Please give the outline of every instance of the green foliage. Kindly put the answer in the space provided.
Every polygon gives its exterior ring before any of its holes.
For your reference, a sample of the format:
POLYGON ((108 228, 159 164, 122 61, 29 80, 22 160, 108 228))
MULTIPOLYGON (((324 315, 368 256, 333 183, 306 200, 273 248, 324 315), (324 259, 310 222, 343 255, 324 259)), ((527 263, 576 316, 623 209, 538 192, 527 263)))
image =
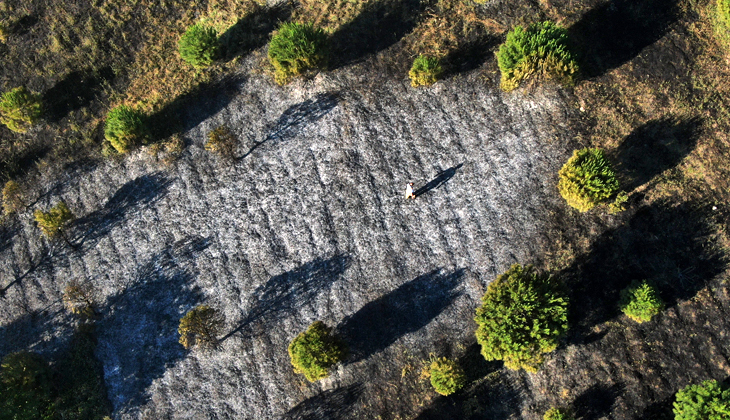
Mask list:
POLYGON ((20 352, 7 355, 0 366, 0 411, 3 419, 24 420, 53 419, 51 371, 46 361, 37 354, 26 352, 20 352))
POLYGON ((209 66, 218 58, 220 49, 217 32, 212 28, 199 23, 189 27, 179 40, 178 45, 178 50, 181 58, 193 66, 201 68, 209 66))
POLYGON ((205 144, 205 149, 211 152, 216 153, 225 158, 231 159, 234 155, 235 147, 237 140, 234 134, 226 126, 222 125, 211 131, 208 135, 208 140, 205 144))
POLYGON ((583 212, 587 211, 598 205, 607 201, 619 193, 619 182, 614 171, 601 149, 593 148, 586 148, 574 151, 572 156, 563 166, 559 172, 559 181, 558 186, 560 193, 569 205, 583 212))
POLYGON ((0 121, 8 127, 12 131, 21 133, 25 132, 40 118, 42 111, 41 96, 33 93, 21 86, 3 94, 0 98, 0 121))
POLYGON ((206 348, 213 348, 217 347, 218 343, 217 337, 220 333, 224 325, 224 319, 222 314, 217 310, 206 305, 199 305, 188 312, 180 320, 178 331, 180 335, 179 342, 187 349, 197 345, 206 348))
POLYGON ((118 153, 126 153, 130 148, 138 143, 146 137, 147 133, 146 119, 144 114, 132 108, 125 105, 120 105, 109 112, 107 116, 104 133, 105 137, 118 153))
POLYGON ((635 321, 641 323, 650 321, 653 316, 661 312, 664 308, 664 303, 658 295, 657 290, 646 281, 634 281, 629 287, 621 291, 621 297, 619 305, 622 312, 635 321))
POLYGON ((522 81, 534 75, 553 78, 563 84, 570 85, 574 83, 578 73, 578 67, 575 56, 570 50, 567 30, 549 21, 531 24, 527 29, 517 25, 507 36, 505 43, 501 45, 497 54, 498 64, 501 71, 501 86, 503 90, 510 91, 518 87, 522 81))
POLYGON ((307 379, 311 382, 327 377, 331 367, 346 357, 347 349, 344 343, 336 336, 332 334, 332 329, 324 324, 322 321, 316 321, 310 325, 306 331, 298 335, 290 344, 288 350, 295 373, 304 374, 307 379))
POLYGON ((419 55, 414 61, 409 72, 409 76, 413 87, 432 85, 438 81, 443 73, 442 67, 438 58, 423 55, 419 55))
POLYGON ((560 408, 553 407, 547 411, 544 415, 543 420, 573 420, 574 418, 568 411, 560 408))
POLYGON ((537 273, 532 266, 522 266, 515 264, 505 273, 499 276, 491 283, 482 299, 483 305, 477 309, 476 321, 478 325, 476 333, 477 340, 482 347, 482 354, 486 360, 502 360, 509 369, 524 369, 534 373, 544 361, 544 354, 555 350, 561 337, 567 330, 568 299, 562 292, 559 283, 548 275, 537 273))
POLYGON ((730 46, 730 0, 716 0, 715 25, 715 31, 719 37, 726 45, 726 47, 730 46))
POLYGON ((463 370, 456 361, 443 357, 432 360, 429 370, 431 384, 438 393, 445 396, 451 395, 461 389, 466 383, 466 376, 463 370))
POLYGON ((57 236, 69 222, 73 221, 75 217, 64 202, 59 202, 47 212, 36 210, 34 214, 35 221, 37 222, 38 226, 47 237, 52 238, 57 236))
POLYGON ((309 69, 322 69, 326 65, 327 57, 327 36, 324 30, 313 25, 289 22, 282 24, 270 41, 268 53, 269 59, 275 70, 275 80, 280 84, 286 84, 295 76, 299 75, 309 69))
POLYGON ((688 386, 677 392, 673 410, 676 420, 722 420, 730 418, 730 390, 722 386, 715 380, 707 380, 700 385, 694 384, 688 386))
POLYGON ((19 184, 12 180, 8 180, 4 186, 2 191, 3 205, 4 214, 8 215, 19 210, 24 207, 24 203, 22 199, 22 192, 19 184))

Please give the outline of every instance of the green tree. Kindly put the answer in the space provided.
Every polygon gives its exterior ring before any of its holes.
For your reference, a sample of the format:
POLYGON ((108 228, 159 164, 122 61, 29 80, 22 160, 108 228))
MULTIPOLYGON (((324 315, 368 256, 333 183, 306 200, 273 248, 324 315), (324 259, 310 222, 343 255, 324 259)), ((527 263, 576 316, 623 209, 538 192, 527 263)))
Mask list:
POLYGON ((534 373, 544 361, 544 354, 551 352, 557 347, 560 338, 567 330, 568 300, 557 281, 547 274, 538 273, 532 266, 523 266, 515 264, 506 272, 490 283, 482 299, 483 305, 478 308, 475 319, 478 325, 476 333, 477 340, 482 347, 482 354, 486 360, 502 360, 509 369, 524 369, 534 373))
POLYGON ((675 416, 675 420, 725 420, 730 418, 730 390, 720 384, 715 380, 706 380, 701 385, 693 384, 689 385, 677 392, 673 410, 675 416))
POLYGON ((570 85, 574 83, 578 73, 578 65, 574 54, 569 47, 568 34, 567 30, 549 21, 531 24, 527 29, 517 25, 507 36, 505 43, 501 45, 497 54, 498 64, 501 71, 501 86, 503 90, 510 91, 518 87, 522 81, 531 77, 545 77, 554 79, 563 84, 570 85))
POLYGON ((70 244, 69 240, 65 235, 65 227, 75 219, 75 215, 71 212, 65 203, 62 201, 50 208, 48 212, 44 212, 40 210, 36 210, 34 213, 35 220, 38 226, 45 235, 49 238, 54 238, 60 235, 66 242, 70 244))
POLYGON ((306 331, 298 335, 290 344, 288 350, 295 373, 303 374, 311 383, 328 376, 330 368, 345 358, 347 353, 346 345, 337 336, 332 334, 332 329, 324 324, 322 321, 316 321, 310 325, 306 331))
POLYGON ((118 153, 126 153, 135 145, 144 140, 148 133, 146 116, 143 113, 125 105, 121 105, 112 109, 107 116, 104 133, 105 137, 118 153))
POLYGON ((443 69, 438 58, 424 55, 419 55, 414 61, 409 72, 409 77, 411 81, 411 85, 414 87, 431 85, 437 82, 441 77, 443 73, 443 69))
POLYGON ((635 281, 627 288, 622 290, 619 305, 621 311, 636 322, 641 323, 650 321, 653 316, 661 312, 664 308, 664 303, 659 296, 655 287, 646 281, 635 281))
POLYGON ((18 420, 25 420, 54 419, 54 412, 52 402, 52 391, 51 372, 47 362, 43 358, 36 354, 28 352, 20 352, 7 355, 0 365, 0 410, 3 414, 0 418, 18 420))
POLYGON ((444 357, 433 359, 429 367, 430 382, 437 393, 446 396, 453 394, 462 388, 466 383, 466 375, 464 371, 456 361, 444 357))
POLYGON ((12 180, 8 180, 4 186, 2 191, 3 203, 3 209, 5 214, 8 215, 21 209, 25 206, 22 196, 22 191, 19 184, 12 180))
POLYGON ((192 65, 199 68, 210 66, 219 56, 220 48, 217 33, 214 28, 198 23, 189 27, 179 40, 178 45, 178 50, 182 59, 192 65))
POLYGON ((574 417, 566 410, 554 407, 547 411, 544 415, 543 420, 574 420, 574 417))
POLYGON ((95 289, 89 282, 81 282, 73 278, 66 286, 63 293, 63 301, 69 311, 83 318, 91 319, 96 315, 95 306, 95 289))
POLYGON ((40 95, 32 93, 23 86, 21 86, 5 93, 0 98, 0 121, 8 127, 12 131, 21 133, 25 132, 40 118, 42 111, 42 105, 40 95))
POLYGON ((186 313, 180 320, 178 331, 180 335, 179 342, 187 349, 196 346, 207 348, 216 348, 218 345, 218 337, 224 325, 225 321, 223 316, 218 310, 205 305, 199 305, 186 313))
POLYGON ((310 69, 322 69, 326 66, 327 58, 327 35, 322 29, 310 24, 306 24, 290 22, 282 24, 272 38, 269 45, 268 55, 270 62, 275 70, 275 80, 280 84, 286 84, 294 77, 310 69))
POLYGON ((572 156, 563 166, 559 172, 558 188, 561 195, 569 205, 584 213, 599 204, 607 203, 612 197, 621 200, 623 196, 619 196, 619 181, 612 167, 601 149, 593 148, 587 148, 579 150, 575 150, 572 156))

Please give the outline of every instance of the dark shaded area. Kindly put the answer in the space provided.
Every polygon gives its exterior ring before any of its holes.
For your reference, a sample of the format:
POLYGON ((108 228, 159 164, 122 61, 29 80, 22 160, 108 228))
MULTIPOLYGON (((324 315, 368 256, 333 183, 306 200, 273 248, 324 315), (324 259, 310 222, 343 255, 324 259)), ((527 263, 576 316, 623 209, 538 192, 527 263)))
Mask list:
POLYGON ((573 406, 577 417, 586 420, 596 420, 603 418, 609 414, 616 400, 624 392, 624 387, 620 384, 615 384, 610 386, 603 384, 595 384, 590 387, 575 399, 573 406))
POLYGON ((469 39, 459 45, 459 47, 451 52, 444 58, 443 65, 446 76, 467 72, 479 68, 488 58, 493 56, 494 50, 501 42, 501 38, 487 32, 482 28, 478 28, 469 39))
POLYGON ((426 6, 426 2, 415 0, 391 0, 393 1, 370 2, 358 16, 351 21, 341 26, 330 38, 330 69, 336 69, 360 60, 366 56, 384 50, 397 42, 416 27, 419 16, 426 6))
POLYGON ((339 95, 336 93, 322 93, 313 98, 292 106, 287 109, 272 126, 264 139, 254 144, 245 154, 238 158, 240 160, 245 158, 249 155, 257 148, 272 139, 276 139, 284 141, 294 136, 307 125, 315 122, 323 117, 336 107, 339 101, 339 95))
POLYGON ((88 106, 96 97, 101 91, 101 84, 105 81, 111 81, 114 77, 114 73, 110 67, 105 67, 98 70, 78 71, 71 72, 53 87, 46 91, 43 95, 44 118, 52 123, 56 123, 72 111, 88 106))
POLYGON ((107 383, 114 383, 109 395, 125 408, 137 406, 146 402, 149 396, 144 391, 154 379, 163 375, 167 368, 186 355, 186 351, 178 342, 177 328, 182 314, 203 300, 203 292, 190 284, 196 273, 192 270, 194 259, 209 246, 209 239, 195 236, 190 236, 165 248, 141 265, 127 288, 108 299, 106 307, 101 309, 102 316, 99 339, 107 349, 113 348, 115 352, 128 354, 123 358, 108 354, 102 356, 102 360, 116 360, 115 370, 107 375, 107 383))
POLYGON ((644 0, 640 1, 624 0, 611 0, 584 14, 580 21, 569 28, 570 37, 577 44, 580 56, 581 70, 584 76, 589 77, 600 76, 634 58, 646 47, 654 43, 663 37, 678 18, 678 12, 675 0, 644 0))
POLYGON ((253 322, 262 322, 267 325, 275 315, 279 317, 284 314, 290 313, 312 300, 321 293, 328 289, 349 267, 350 259, 347 255, 339 254, 326 259, 318 258, 296 269, 271 278, 267 283, 257 288, 252 295, 254 302, 247 314, 237 327, 223 337, 222 341, 239 332, 253 322))
POLYGON ((666 117, 651 121, 639 127, 626 137, 615 153, 616 159, 619 165, 618 172, 627 179, 623 188, 630 191, 649 181, 655 176, 675 166, 694 149, 701 130, 702 120, 698 118, 682 119, 671 117, 666 117))
POLYGON ((6 217, 5 221, 0 225, 0 253, 4 252, 7 249, 12 245, 13 239, 20 229, 19 222, 16 217, 6 217))
MULTIPOLYGON (((33 351, 35 344, 39 342, 45 333, 54 329, 54 318, 57 314, 42 310, 31 310, 16 318, 12 321, 3 325, 0 329, 0 360, 10 353, 21 351, 33 351)), ((3 302, 4 306, 10 304, 9 302, 3 302)))
POLYGON ((403 335, 417 331, 441 313, 457 296, 454 290, 464 273, 464 268, 450 273, 443 273, 440 268, 418 277, 402 285, 395 290, 365 305, 354 314, 344 319, 336 329, 348 345, 351 354, 347 362, 354 363, 386 348, 403 335))
MULTIPOLYGON (((18 179, 28 173, 29 169, 35 167, 36 163, 48 155, 51 150, 50 146, 42 144, 36 143, 26 146, 16 147, 12 146, 5 150, 0 150, 0 178, 5 180, 12 179, 18 179)), ((5 130, 9 132, 4 125, 0 125, 0 130, 5 130)), ((15 134, 10 134, 5 138, 12 138, 15 134)))
POLYGON ((362 393, 362 385, 356 383, 345 387, 322 392, 300 403, 284 415, 281 420, 325 420, 352 419, 352 415, 353 407, 362 393))
POLYGON ((39 19, 37 15, 32 14, 26 15, 14 21, 7 22, 7 29, 9 33, 20 36, 27 34, 34 25, 38 23, 39 19))
POLYGON ((481 347, 478 343, 474 342, 467 348, 465 353, 457 359, 460 365, 464 370, 467 376, 468 384, 484 377, 493 372, 497 371, 503 367, 503 362, 499 361, 487 361, 481 353, 481 347))
POLYGON ((673 404, 675 401, 675 397, 671 397, 659 402, 655 402, 646 407, 641 414, 640 419, 645 420, 674 420, 675 418, 673 411, 673 404))
POLYGON ((14 279, 5 286, 0 289, 0 298, 4 298, 6 293, 9 288, 15 285, 18 285, 26 278, 41 270, 47 269, 51 268, 56 249, 53 247, 43 247, 38 256, 32 257, 30 261, 28 261, 27 268, 21 268, 22 266, 17 261, 13 261, 12 265, 14 273, 14 279))
POLYGON ((596 240, 589 253, 579 259, 561 274, 568 280, 571 305, 569 322, 571 326, 570 341, 574 343, 584 343, 586 339, 595 341, 596 337, 591 336, 593 327, 619 315, 618 304, 621 290, 625 288, 634 280, 647 279, 655 283, 668 306, 674 305, 677 301, 691 298, 711 279, 722 272, 726 266, 724 256, 712 239, 714 229, 711 223, 712 210, 700 205, 690 203, 674 204, 668 201, 639 208, 621 227, 605 233, 596 240))
POLYGON ((422 187, 416 190, 414 194, 418 197, 427 193, 441 186, 451 179, 455 174, 457 170, 463 166, 463 162, 461 164, 439 172, 435 178, 422 187))
POLYGON ((91 246, 99 239, 107 234, 127 217, 145 206, 149 206, 166 195, 171 182, 162 171, 150 174, 144 175, 126 183, 109 199, 102 209, 96 211, 80 219, 76 223, 77 229, 82 232, 71 240, 75 242, 91 246))
POLYGON ((223 50, 222 56, 227 62, 238 56, 247 54, 256 49, 264 46, 268 41, 271 32, 278 26, 279 22, 283 22, 288 20, 291 14, 291 3, 285 2, 269 7, 265 6, 255 5, 255 9, 244 17, 239 20, 218 38, 223 50))

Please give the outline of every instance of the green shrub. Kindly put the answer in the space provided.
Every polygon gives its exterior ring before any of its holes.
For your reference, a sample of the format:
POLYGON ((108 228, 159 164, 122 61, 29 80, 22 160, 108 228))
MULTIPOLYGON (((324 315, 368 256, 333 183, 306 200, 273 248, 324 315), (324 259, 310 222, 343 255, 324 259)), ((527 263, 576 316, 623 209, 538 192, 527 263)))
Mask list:
POLYGON ((730 0, 717 0, 716 3, 714 28, 715 26, 715 32, 726 47, 730 47, 730 0))
POLYGON ((730 390, 722 386, 716 380, 708 380, 699 385, 690 385, 677 392, 673 410, 675 416, 675 420, 722 420, 730 418, 730 390))
POLYGON ((347 353, 346 345, 336 336, 332 334, 332 329, 324 324, 322 321, 316 321, 310 325, 306 331, 300 334, 290 343, 288 350, 295 373, 304 374, 307 379, 311 382, 327 377, 331 367, 345 358, 347 353))
POLYGON ((3 206, 4 213, 8 215, 21 209, 25 206, 22 197, 22 191, 19 184, 12 180, 7 181, 2 190, 3 206))
POLYGON ((619 182, 614 171, 602 150, 594 148, 586 148, 574 151, 572 156, 563 166, 559 172, 559 181, 558 186, 560 193, 569 205, 583 212, 587 211, 600 204, 605 203, 619 193, 619 182))
POLYGON ((41 96, 33 93, 21 86, 3 94, 0 98, 0 121, 8 127, 12 131, 21 133, 26 131, 40 118, 42 111, 41 96))
POLYGON ((532 266, 522 266, 515 264, 506 272, 490 283, 482 299, 483 305, 477 309, 476 321, 478 325, 476 336, 486 360, 502 360, 509 369, 524 369, 534 373, 544 361, 544 354, 555 350, 561 337, 567 330, 568 298, 563 294, 558 282, 549 275, 536 272, 532 266))
POLYGON ((59 234, 63 234, 63 229, 67 224, 75 219, 75 217, 64 202, 59 202, 47 212, 36 210, 34 213, 34 218, 42 232, 49 238, 54 238, 59 234))
POLYGON ((547 411, 544 415, 543 420, 572 420, 575 418, 566 410, 562 409, 553 407, 547 411))
POLYGON ((197 345, 206 348, 213 348, 217 347, 218 343, 217 337, 220 333, 224 325, 224 319, 221 313, 217 310, 206 305, 199 305, 186 313, 180 320, 178 331, 180 335, 179 342, 187 349, 197 345))
POLYGON ((199 23, 189 27, 181 37, 178 43, 178 50, 180 55, 183 60, 196 67, 205 67, 209 66, 218 58, 220 49, 218 39, 217 32, 212 28, 199 23))
POLYGON ((145 138, 147 134, 146 119, 144 114, 132 108, 125 105, 120 105, 109 112, 107 116, 104 134, 106 138, 118 153, 125 153, 145 138))
POLYGON ((224 124, 211 131, 208 135, 208 140, 203 147, 208 151, 219 154, 222 157, 229 159, 233 158, 235 150, 235 147, 237 140, 234 134, 224 124))
POLYGON ((275 80, 280 84, 286 84, 295 76, 299 75, 309 69, 323 69, 327 60, 327 34, 321 29, 311 24, 289 23, 283 23, 270 41, 268 53, 269 59, 275 70, 275 80))
POLYGON ((20 352, 7 355, 0 366, 0 411, 2 419, 26 420, 50 419, 55 418, 52 406, 52 374, 47 362, 37 354, 26 352, 20 352))
POLYGON ((661 312, 664 308, 664 304, 654 287, 645 281, 634 281, 629 287, 621 291, 621 298, 619 305, 622 312, 635 321, 641 323, 650 321, 653 316, 661 312))
POLYGON ((501 71, 501 86, 503 90, 510 91, 518 87, 522 81, 533 76, 552 78, 563 84, 573 85, 578 73, 578 67, 575 56, 570 50, 567 30, 551 22, 546 21, 530 25, 527 29, 517 26, 508 34, 505 43, 501 45, 497 54, 498 64, 501 71))
POLYGON ((95 306, 95 290, 91 283, 83 282, 73 279, 68 283, 64 289, 62 299, 68 310, 84 319, 91 319, 95 317, 96 313, 94 306, 95 306))
POLYGON ((453 394, 462 388, 466 383, 466 376, 463 370, 456 361, 443 357, 432 361, 429 368, 430 380, 433 387, 437 393, 446 396, 453 394))
POLYGON ((443 73, 442 67, 438 58, 423 55, 419 55, 414 61, 409 72, 409 76, 413 87, 432 85, 438 81, 443 73))

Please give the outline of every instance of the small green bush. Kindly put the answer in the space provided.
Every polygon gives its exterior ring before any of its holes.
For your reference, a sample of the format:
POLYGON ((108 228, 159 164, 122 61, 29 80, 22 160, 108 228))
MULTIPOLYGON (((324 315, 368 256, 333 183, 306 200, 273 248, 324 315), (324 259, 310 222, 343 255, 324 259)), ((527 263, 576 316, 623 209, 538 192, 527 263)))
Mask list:
POLYGON ((316 321, 310 325, 306 331, 300 334, 290 343, 288 350, 295 373, 303 374, 311 383, 328 376, 330 368, 345 358, 347 353, 346 345, 336 336, 332 334, 332 329, 324 324, 322 321, 316 321))
POLYGON ((619 182, 614 171, 601 149, 593 148, 587 148, 574 151, 572 156, 559 171, 559 181, 558 186, 560 193, 569 205, 583 212, 587 211, 600 204, 607 202, 619 193, 619 182))
POLYGON ((204 146, 205 150, 219 154, 222 158, 231 159, 234 157, 235 147, 237 141, 236 137, 227 126, 223 125, 211 131, 208 135, 208 140, 204 146))
POLYGON ((498 64, 501 71, 501 86, 503 90, 510 91, 518 87, 522 81, 534 75, 552 78, 563 84, 570 85, 574 83, 578 73, 578 67, 576 59, 569 47, 567 30, 551 22, 547 21, 530 25, 527 29, 517 26, 508 34, 505 43, 501 45, 497 54, 498 64))
POLYGON ((715 19, 715 31, 720 39, 725 45, 725 47, 730 47, 730 0, 716 0, 715 19))
POLYGON ((466 383, 466 376, 463 370, 456 361, 443 357, 432 361, 429 368, 430 380, 433 387, 437 393, 446 396, 453 394, 462 388, 466 383))
POLYGON ((178 331, 180 335, 179 342, 187 349, 197 345, 204 348, 213 348, 217 347, 218 343, 217 337, 220 333, 223 327, 225 321, 221 313, 217 310, 206 305, 199 305, 186 313, 180 320, 178 331))
POLYGON ((40 117, 42 112, 42 105, 40 95, 32 93, 23 86, 21 86, 3 94, 0 98, 0 121, 8 127, 12 131, 20 133, 26 132, 40 117))
POLYGON ((144 114, 126 105, 120 105, 110 111, 107 116, 104 134, 106 138, 118 153, 125 153, 145 138, 147 134, 146 119, 144 114))
POLYGON ((543 420, 574 420, 574 417, 566 410, 558 408, 553 407, 547 411, 544 415, 543 420))
POLYGON ((12 180, 7 181, 2 190, 3 208, 5 214, 8 215, 21 209, 25 206, 22 197, 22 191, 19 184, 12 180))
POLYGON ((62 233, 64 228, 67 224, 75 219, 75 217, 64 202, 59 202, 47 212, 36 210, 33 215, 38 226, 45 235, 50 238, 53 238, 62 233))
POLYGON ((730 390, 722 386, 715 380, 707 380, 700 385, 694 384, 688 386, 677 392, 673 410, 675 416, 675 420, 725 420, 730 418, 730 390))
POLYGON ((189 27, 181 37, 178 43, 178 50, 182 59, 192 65, 199 68, 210 66, 219 56, 220 48, 217 33, 214 29, 205 25, 199 23, 189 27))
POLYGON ((437 82, 443 73, 442 67, 438 58, 423 55, 419 55, 414 61, 409 72, 412 87, 429 86, 437 82))
POLYGON ((269 59, 275 70, 275 80, 280 84, 286 84, 295 76, 299 75, 309 69, 324 69, 327 59, 327 34, 321 29, 311 24, 289 23, 283 23, 270 41, 268 53, 269 59))
POLYGON ((622 312, 635 321, 641 323, 650 321, 653 316, 661 312, 664 308, 664 304, 655 288, 646 281, 635 281, 627 288, 622 290, 619 305, 622 312))
POLYGON ((475 337, 482 348, 481 352, 486 360, 503 360, 507 367, 514 370, 523 369, 534 373, 544 361, 544 354, 556 349, 560 338, 567 330, 568 299, 562 291, 558 282, 549 275, 537 273, 532 266, 523 266, 515 264, 506 272, 490 283, 482 299, 483 305, 478 308, 475 319, 478 325, 475 337))

